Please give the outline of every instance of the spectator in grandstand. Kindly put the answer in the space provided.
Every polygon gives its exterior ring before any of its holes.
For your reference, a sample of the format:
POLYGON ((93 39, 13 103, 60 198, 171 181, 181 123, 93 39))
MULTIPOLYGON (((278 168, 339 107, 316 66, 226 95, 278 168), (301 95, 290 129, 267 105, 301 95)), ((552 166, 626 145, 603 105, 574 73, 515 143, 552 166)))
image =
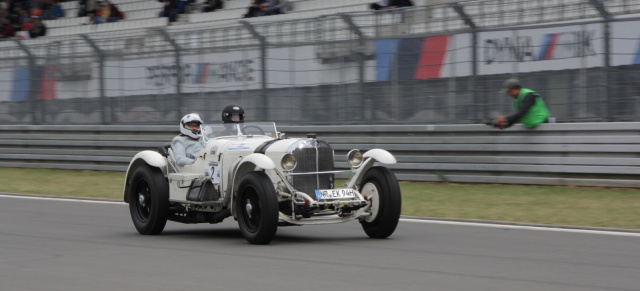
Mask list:
POLYGON ((370 5, 370 8, 376 10, 393 9, 405 7, 409 7, 414 6, 413 2, 410 0, 381 0, 380 2, 374 3, 370 5))
POLYGON ((0 13, 0 22, 1 20, 0 27, 0 39, 14 37, 15 35, 15 29, 13 25, 8 17, 2 17, 0 13))
POLYGON ((47 30, 46 26, 42 23, 42 19, 38 16, 32 16, 32 24, 30 28, 28 29, 30 37, 32 38, 36 38, 41 36, 45 36, 47 30))
POLYGON ((223 4, 222 0, 206 0, 201 10, 203 13, 212 12, 216 10, 221 9, 223 8, 223 4))
POLYGON ((51 7, 50 19, 54 20, 60 18, 64 17, 65 14, 63 9, 60 3, 60 0, 54 0, 52 8, 51 7))
POLYGON ((370 6, 371 9, 376 10, 380 10, 385 9, 388 5, 389 0, 381 0, 381 1, 374 3, 373 2, 370 6))
POLYGON ((21 27, 26 24, 29 23, 29 17, 28 13, 26 9, 20 9, 18 13, 18 15, 16 15, 15 20, 13 23, 15 25, 19 27, 21 27))
POLYGON ((165 5, 164 6, 163 11, 161 11, 159 17, 167 17, 169 20, 169 22, 175 22, 177 19, 177 7, 178 1, 176 0, 157 0, 165 5))
POLYGON ((263 16, 266 11, 266 4, 267 0, 253 0, 253 1, 247 12, 244 16, 244 18, 248 18, 260 16, 263 16))
POLYGON ((393 9, 405 7, 409 7, 414 6, 413 2, 410 0, 389 0, 387 9, 393 9))
POLYGON ((508 79, 503 86, 503 91, 513 98, 513 107, 516 112, 508 116, 497 116, 493 122, 495 127, 502 129, 507 128, 517 122, 521 122, 526 128, 535 128, 538 124, 548 122, 548 118, 550 117, 550 113, 540 95, 531 89, 523 88, 517 79, 508 79))
POLYGON ((287 0, 268 0, 267 2, 265 14, 268 15, 275 15, 284 14, 287 6, 287 0))
POLYGON ((10 8, 10 4, 9 0, 0 0, 0 11, 8 11, 10 8))
POLYGON ((101 19, 97 20, 101 23, 108 22, 115 22, 123 19, 124 17, 123 13, 113 4, 106 0, 100 2, 98 11, 96 13, 96 17, 101 19))
POLYGON ((82 17, 87 16, 91 13, 95 16, 96 15, 96 11, 98 8, 98 1, 96 0, 79 0, 79 4, 78 17, 82 17))

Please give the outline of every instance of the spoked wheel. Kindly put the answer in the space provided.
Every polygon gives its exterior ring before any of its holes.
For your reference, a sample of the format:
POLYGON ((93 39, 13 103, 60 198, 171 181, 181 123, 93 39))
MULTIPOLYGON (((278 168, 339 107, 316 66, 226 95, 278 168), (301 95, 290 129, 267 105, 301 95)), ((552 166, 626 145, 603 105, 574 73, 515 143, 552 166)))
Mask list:
POLYGON ((133 223, 139 233, 146 235, 152 235, 161 233, 166 225, 169 209, 169 195, 168 186, 163 174, 159 169, 143 166, 136 169, 132 176, 131 180, 129 196, 129 207, 133 223))
POLYGON ((360 222, 366 234, 372 238, 387 238, 395 231, 400 217, 401 209, 401 191, 396 177, 387 167, 373 167, 364 174, 360 189, 360 193, 368 197, 371 215, 363 218, 360 222))
POLYGON ((238 223, 242 234, 249 243, 254 244, 267 244, 273 239, 277 230, 278 220, 278 204, 277 195, 270 179, 264 172, 250 172, 243 177, 240 182, 235 203, 238 223))

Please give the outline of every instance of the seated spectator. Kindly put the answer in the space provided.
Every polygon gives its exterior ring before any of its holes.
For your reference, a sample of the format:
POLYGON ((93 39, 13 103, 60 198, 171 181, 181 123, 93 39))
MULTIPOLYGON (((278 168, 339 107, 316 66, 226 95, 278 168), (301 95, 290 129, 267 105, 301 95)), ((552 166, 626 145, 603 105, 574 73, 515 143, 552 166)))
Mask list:
POLYGON ((42 23, 42 19, 40 17, 36 16, 32 16, 32 24, 30 28, 28 29, 30 37, 32 38, 36 38, 41 36, 45 36, 47 30, 46 26, 42 23))
POLYGON ((265 10, 266 15, 275 15, 284 14, 287 6, 287 0, 268 0, 267 3, 266 8, 266 12, 265 10))
POLYGON ((374 10, 379 10, 394 9, 398 8, 414 6, 414 5, 411 0, 381 0, 380 2, 374 3, 370 5, 370 8, 374 10))
POLYGON ((100 17, 96 16, 93 12, 89 12, 88 14, 87 12, 87 22, 82 24, 99 24, 104 23, 104 20, 100 17))
POLYGON ((247 13, 244 16, 244 18, 248 18, 262 16, 266 10, 266 4, 267 0, 254 0, 251 5, 248 9, 247 13))
POLYGON ((177 7, 178 1, 176 0, 157 0, 160 2, 164 4, 164 6, 163 11, 160 12, 159 17, 167 17, 169 20, 169 22, 175 22, 177 19, 177 7))
POLYGON ((223 8, 223 4, 222 0, 206 0, 201 10, 203 13, 212 12, 218 9, 222 9, 223 8))
POLYGON ((387 9, 393 9, 405 7, 409 7, 414 6, 414 5, 411 0, 389 0, 387 9))
POLYGON ((370 6, 371 9, 376 10, 380 10, 385 9, 388 5, 388 1, 390 0, 381 0, 381 1, 374 3, 373 2, 370 6))
POLYGON ((98 1, 96 0, 79 0, 79 4, 78 17, 82 17, 87 16, 91 13, 92 13, 94 17, 98 8, 98 1))
POLYGON ((2 17, 0 13, 0 22, 1 20, 0 27, 0 39, 14 37, 15 35, 15 29, 13 25, 8 17, 2 17))
POLYGON ((124 17, 123 13, 113 4, 106 0, 101 2, 100 2, 98 11, 96 13, 96 17, 100 18, 98 21, 101 23, 107 22, 108 23, 115 22, 123 19, 124 17))
POLYGON ((50 17, 49 19, 53 20, 64 17, 65 15, 64 11, 61 5, 60 4, 60 0, 54 0, 53 5, 51 9, 50 17))

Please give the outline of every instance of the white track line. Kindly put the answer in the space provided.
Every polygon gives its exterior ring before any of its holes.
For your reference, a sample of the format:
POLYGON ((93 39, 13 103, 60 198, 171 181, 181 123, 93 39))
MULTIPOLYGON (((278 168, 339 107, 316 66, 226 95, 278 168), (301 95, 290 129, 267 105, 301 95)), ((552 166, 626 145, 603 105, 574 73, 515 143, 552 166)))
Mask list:
MULTIPOLYGON (((401 218, 400 221, 409 222, 413 222, 431 224, 454 225, 483 227, 507 229, 537 230, 542 231, 547 231, 575 233, 595 234, 634 237, 640 237, 640 233, 592 230, 578 229, 558 228, 543 226, 527 226, 517 225, 497 224, 470 222, 444 221, 436 220, 425 220, 419 219, 401 218)), ((90 200, 79 198, 58 198, 54 197, 11 195, 0 194, 0 197, 5 198, 12 198, 38 200, 53 201, 78 202, 83 203, 108 204, 115 204, 124 205, 127 203, 116 201, 90 200)))
POLYGON ((104 204, 126 204, 125 202, 113 201, 96 200, 77 198, 59 198, 46 196, 32 196, 12 195, 8 195, 0 194, 0 197, 7 198, 29 199, 34 200, 58 201, 73 202, 87 203, 104 204))
POLYGON ((576 233, 594 234, 607 235, 626 236, 631 237, 640 237, 640 233, 610 231, 591 230, 581 229, 558 228, 543 226, 526 226, 516 225, 494 224, 487 223, 465 222, 448 221, 430 220, 412 219, 408 219, 402 218, 401 221, 412 222, 435 224, 453 225, 470 226, 487 227, 491 228, 512 229, 534 230, 576 233))

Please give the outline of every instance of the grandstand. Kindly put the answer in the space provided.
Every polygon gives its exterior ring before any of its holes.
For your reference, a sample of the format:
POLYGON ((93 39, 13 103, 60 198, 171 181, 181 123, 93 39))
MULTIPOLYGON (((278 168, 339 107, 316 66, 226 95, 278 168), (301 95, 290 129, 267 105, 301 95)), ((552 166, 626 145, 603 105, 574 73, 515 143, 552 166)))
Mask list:
MULTIPOLYGON (((414 11, 405 17, 412 23, 407 23, 409 33, 425 33, 443 30, 459 29, 468 27, 454 7, 458 4, 477 27, 487 27, 507 26, 602 17, 597 3, 601 3, 605 11, 612 16, 618 15, 640 13, 640 0, 610 0, 597 2, 589 0, 532 0, 528 1, 510 0, 474 0, 458 1, 436 0, 414 0, 415 5, 425 7, 414 11)), ((78 1, 71 1, 61 3, 68 17, 56 20, 44 21, 49 29, 48 36, 74 35, 86 33, 93 33, 172 26, 179 26, 183 29, 225 26, 235 24, 242 19, 251 0, 225 0, 223 9, 208 13, 199 13, 199 7, 204 0, 200 0, 192 5, 191 13, 182 15, 177 22, 169 23, 165 17, 158 17, 163 4, 155 0, 112 0, 126 15, 124 21, 94 25, 86 25, 86 17, 72 17, 78 13, 78 1)), ((287 14, 246 19, 251 22, 270 22, 312 18, 335 14, 370 11, 369 5, 376 0, 347 0, 337 1, 315 0, 288 0, 289 8, 287 14)), ((363 20, 361 24, 368 22, 394 22, 394 17, 381 13, 375 13, 379 16, 375 20, 369 19, 363 20)))

